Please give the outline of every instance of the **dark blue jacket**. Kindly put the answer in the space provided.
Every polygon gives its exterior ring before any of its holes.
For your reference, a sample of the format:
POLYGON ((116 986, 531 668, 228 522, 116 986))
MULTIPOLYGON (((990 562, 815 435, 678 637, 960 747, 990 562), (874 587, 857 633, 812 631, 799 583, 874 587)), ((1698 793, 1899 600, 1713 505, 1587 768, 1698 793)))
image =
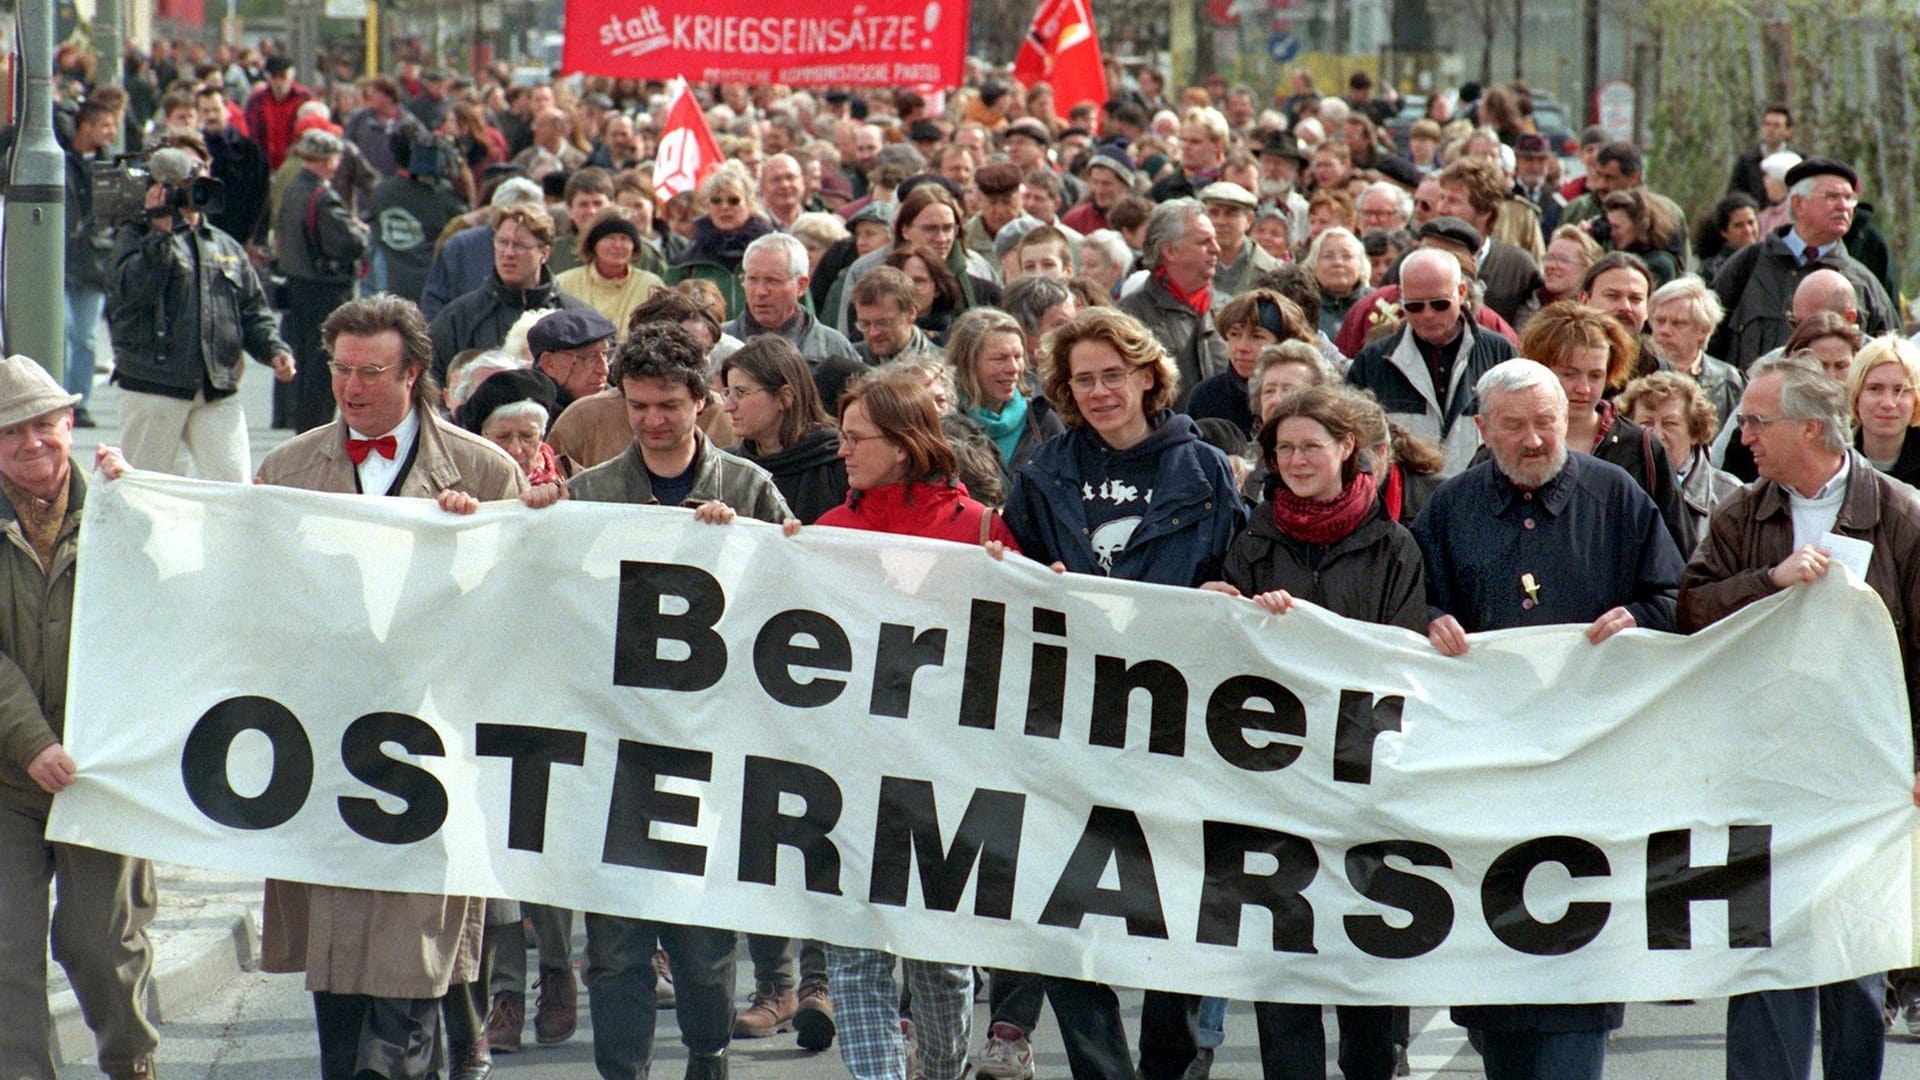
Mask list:
MULTIPOLYGON (((1537 492, 1522 492, 1489 462, 1476 465, 1439 487, 1411 530, 1424 554, 1430 619, 1452 614, 1468 632, 1563 623, 1586 625, 1616 606, 1626 606, 1641 627, 1672 631, 1683 560, 1656 506, 1637 481, 1618 466, 1584 454, 1570 453, 1562 473, 1537 492)), ((1623 1024, 1624 1005, 1607 1004, 1454 1007, 1454 1023, 1483 1030, 1556 1032, 1610 1030, 1623 1024)))
MULTIPOLYGON (((1225 455, 1200 439, 1197 426, 1188 416, 1162 412, 1149 439, 1159 445, 1151 503, 1107 577, 1186 587, 1217 579, 1226 548, 1246 523, 1246 510, 1225 455)), ((1086 521, 1081 494, 1080 445, 1100 438, 1093 430, 1079 425, 1042 444, 1016 473, 1003 514, 1024 555, 1046 564, 1060 562, 1075 573, 1103 573, 1086 521)))

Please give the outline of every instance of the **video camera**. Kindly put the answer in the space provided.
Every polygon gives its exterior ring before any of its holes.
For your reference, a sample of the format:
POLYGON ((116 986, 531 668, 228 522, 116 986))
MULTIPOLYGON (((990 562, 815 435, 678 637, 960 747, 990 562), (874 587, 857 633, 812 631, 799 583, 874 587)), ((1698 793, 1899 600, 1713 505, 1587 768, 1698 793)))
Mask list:
POLYGON ((155 217, 175 215, 182 210, 192 210, 204 214, 219 213, 225 200, 222 182, 201 174, 201 164, 190 152, 169 146, 154 151, 119 155, 110 162, 94 163, 91 176, 94 219, 97 225, 114 228, 155 217), (162 206, 149 209, 145 205, 147 190, 157 182, 167 187, 167 200, 162 206))

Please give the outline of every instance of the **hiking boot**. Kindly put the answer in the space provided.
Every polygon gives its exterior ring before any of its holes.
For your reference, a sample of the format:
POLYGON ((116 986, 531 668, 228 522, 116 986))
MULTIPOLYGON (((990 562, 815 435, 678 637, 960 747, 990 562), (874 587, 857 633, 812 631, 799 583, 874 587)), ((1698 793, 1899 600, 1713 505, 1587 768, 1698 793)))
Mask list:
POLYGON ((797 1009, 797 995, 792 987, 777 988, 763 983, 755 992, 747 1009, 739 1014, 734 1024, 733 1033, 734 1038, 765 1038, 788 1029, 797 1009))
POLYGON ((978 1076, 994 1080, 1030 1080, 1034 1075, 1032 1048, 1028 1039, 1015 1025, 1002 1022, 990 1025, 986 1046, 975 1062, 975 1070, 978 1076))
POLYGON ((729 1061, 727 1053, 723 1050, 714 1054, 690 1054, 684 1080, 728 1080, 729 1072, 729 1061))
POLYGON ((483 1039, 454 1054, 448 1080, 487 1080, 491 1073, 492 1065, 488 1040, 483 1039))
POLYGON ((575 1033, 577 1026, 577 985, 571 968, 548 968, 542 967, 537 984, 539 990, 534 1025, 539 1045, 555 1045, 566 1041, 575 1033))
POLYGON ((797 1002, 792 1017, 793 1026, 797 1034, 797 1043, 800 1048, 810 1051, 823 1051, 832 1046, 836 1030, 832 999, 827 985, 824 981, 802 982, 797 993, 797 1002))
POLYGON ((651 961, 656 978, 656 1007, 665 1009, 675 1005, 676 999, 669 959, 664 950, 656 950, 651 961))
POLYGON ((525 1012, 524 995, 503 990, 493 996, 492 1006, 486 1021, 487 1040, 492 1051, 503 1054, 515 1053, 521 1049, 525 1012))

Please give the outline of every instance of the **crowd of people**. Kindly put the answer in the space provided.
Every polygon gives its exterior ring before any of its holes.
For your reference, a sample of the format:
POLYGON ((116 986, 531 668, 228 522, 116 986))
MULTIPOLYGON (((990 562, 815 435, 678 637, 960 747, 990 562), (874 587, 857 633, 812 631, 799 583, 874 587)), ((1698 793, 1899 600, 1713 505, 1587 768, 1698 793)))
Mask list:
MULTIPOLYGON (((1794 149, 1791 113, 1774 106, 1700 229, 1653 181, 1643 149, 1592 127, 1578 135, 1579 176, 1565 176, 1520 83, 1437 94, 1398 142, 1390 97, 1359 72, 1334 96, 1300 74, 1272 102, 1214 76, 1171 97, 1159 71, 1111 69, 1111 98, 1058 111, 1051 92, 984 69, 953 91, 695 87, 725 157, 695 189, 658 199, 650 170, 666 108, 664 86, 595 77, 516 86, 503 70, 459 77, 407 61, 389 76, 328 69, 311 86, 277 49, 205 51, 159 44, 127 58, 125 88, 77 89, 60 109, 69 159, 68 384, 19 357, 0 365, 0 460, 7 618, 0 619, 0 838, 8 864, 3 978, 15 998, 42 993, 49 879, 59 882, 53 947, 83 998, 109 1076, 151 1076, 156 1033, 144 1013, 151 867, 43 840, 46 805, 76 769, 60 743, 75 531, 87 484, 65 455, 92 388, 92 332, 105 313, 127 430, 100 463, 320 490, 436 499, 449 513, 515 497, 536 508, 569 499, 682 507, 718 528, 734 518, 939 538, 1076 573, 1208 590, 1282 616, 1298 602, 1421 634, 1451 657, 1478 631, 1571 622, 1595 644, 1632 627, 1689 632, 1829 570, 1828 534, 1870 541, 1866 580, 1894 616, 1911 694, 1920 646, 1920 449, 1920 348, 1902 337, 1892 260, 1847 162, 1794 149), (118 134, 152 153, 144 215, 96 221, 87 176, 118 134), (273 422, 300 432, 252 470, 235 390, 249 354, 279 377, 273 422), (214 205, 177 197, 200 176, 223 183, 214 205)), ((861 1080, 1032 1077, 1032 1035, 1050 1001, 1075 1078, 1203 1078, 1223 1037, 1224 1001, 1149 990, 1133 1046, 1112 987, 1061 976, 973 969, 833 944, 751 936, 754 994, 736 1003, 733 932, 585 913, 595 1064, 608 1080, 648 1075, 657 1003, 672 993, 693 1078, 727 1076, 729 1042, 793 1031, 805 1050, 833 1047, 861 1080), (982 1041, 969 1029, 981 976, 991 1016, 982 1041)), ((269 969, 307 972, 326 1078, 486 1077, 492 1055, 523 1050, 529 947, 537 958, 536 1042, 565 1042, 578 1025, 571 912, 538 905, 270 882, 262 956, 269 969)), ((1920 1033, 1920 972, 1737 996, 1728 1007, 1728 1076, 1807 1077, 1819 1015, 1827 1076, 1875 1077, 1895 1019, 1920 1033)), ((1483 1006, 1458 1006, 1493 1079, 1598 1077, 1623 1004, 1483 1006)), ((1326 1076, 1321 1005, 1269 1001, 1254 1010, 1266 1077, 1326 1076)), ((1406 1071, 1407 1010, 1340 1006, 1337 1066, 1351 1080, 1406 1071)), ((42 1007, 0 1036, 8 1075, 53 1077, 42 1007)))

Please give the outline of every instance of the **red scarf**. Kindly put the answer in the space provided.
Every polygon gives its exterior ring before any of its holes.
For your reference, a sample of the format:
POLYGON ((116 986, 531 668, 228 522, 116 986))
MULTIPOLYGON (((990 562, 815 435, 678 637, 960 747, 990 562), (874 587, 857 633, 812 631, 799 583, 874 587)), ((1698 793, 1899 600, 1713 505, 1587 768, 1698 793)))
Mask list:
POLYGON ((1205 316, 1211 308, 1211 286, 1205 286, 1191 293, 1185 293, 1171 278, 1166 268, 1162 267, 1154 271, 1153 278, 1162 284, 1175 299, 1192 309, 1197 317, 1205 316))
POLYGON ((1397 462, 1389 465, 1387 479, 1382 497, 1389 519, 1397 523, 1401 522, 1404 503, 1404 474, 1397 462))
POLYGON ((1309 544, 1328 545, 1349 536, 1373 511, 1378 483, 1372 472, 1362 469, 1334 499, 1325 501, 1303 499, 1292 494, 1283 482, 1274 485, 1271 502, 1275 526, 1283 535, 1309 544))

